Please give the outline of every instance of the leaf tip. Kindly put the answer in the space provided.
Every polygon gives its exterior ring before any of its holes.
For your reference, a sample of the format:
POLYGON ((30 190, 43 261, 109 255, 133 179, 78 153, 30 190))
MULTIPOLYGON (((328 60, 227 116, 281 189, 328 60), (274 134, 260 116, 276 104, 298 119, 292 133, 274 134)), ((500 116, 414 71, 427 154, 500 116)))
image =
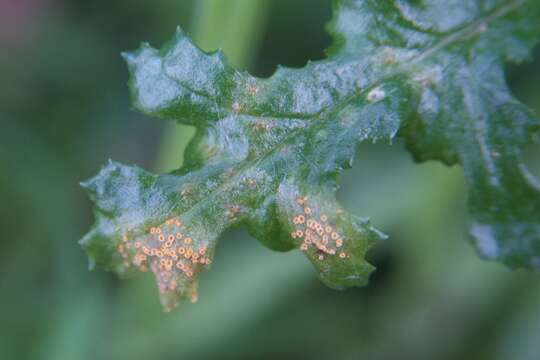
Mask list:
POLYGON ((122 51, 120 54, 121 56, 128 65, 130 65, 134 63, 136 57, 134 53, 130 51, 122 51))
POLYGON ((177 38, 180 38, 185 36, 186 35, 185 33, 180 26, 177 26, 176 29, 175 34, 177 38))
POLYGON ((91 185, 90 179, 89 179, 87 180, 86 180, 79 182, 79 186, 81 186, 84 190, 88 189, 91 185))

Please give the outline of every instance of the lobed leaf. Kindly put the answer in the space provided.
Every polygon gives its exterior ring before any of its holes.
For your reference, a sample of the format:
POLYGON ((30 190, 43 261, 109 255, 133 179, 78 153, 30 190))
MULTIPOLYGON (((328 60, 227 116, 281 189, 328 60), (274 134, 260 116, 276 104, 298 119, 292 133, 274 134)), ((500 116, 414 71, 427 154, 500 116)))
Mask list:
POLYGON ((124 54, 131 73, 130 85, 135 106, 146 114, 196 126, 197 134, 188 146, 184 168, 162 176, 110 161, 95 178, 83 183, 95 204, 96 224, 80 242, 93 262, 122 275, 149 270, 155 274, 164 307, 171 310, 182 297, 196 299, 197 275, 211 264, 218 237, 228 228, 242 226, 269 248, 281 251, 302 249, 327 285, 338 289, 365 284, 373 268, 364 258, 372 243, 385 237, 365 220, 343 211, 334 196, 337 174, 351 165, 357 146, 363 141, 389 141, 400 134, 417 160, 437 159, 449 164, 460 163, 464 168, 470 192, 471 231, 482 255, 515 266, 540 267, 540 189, 526 170, 519 156, 524 146, 531 141, 540 124, 510 93, 504 79, 503 62, 524 60, 540 34, 540 4, 533 0, 438 1, 343 0, 335 2, 333 19, 328 28, 335 39, 327 59, 309 63, 302 69, 279 68, 273 76, 263 80, 233 69, 220 52, 205 54, 179 29, 174 38, 159 51, 145 44, 135 52, 124 54))

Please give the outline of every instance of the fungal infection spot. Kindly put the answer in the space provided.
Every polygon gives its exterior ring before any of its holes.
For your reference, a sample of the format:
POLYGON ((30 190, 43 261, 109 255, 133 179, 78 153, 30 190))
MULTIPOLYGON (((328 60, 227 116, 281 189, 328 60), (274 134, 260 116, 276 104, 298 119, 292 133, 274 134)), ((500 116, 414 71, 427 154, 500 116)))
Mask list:
POLYGON ((248 179, 247 180, 248 184, 250 188, 255 188, 256 186, 256 181, 254 179, 250 178, 248 179))
POLYGON ((126 268, 133 267, 142 272, 152 270, 155 276, 159 291, 162 295, 162 300, 166 309, 173 307, 177 304, 176 298, 193 290, 193 280, 186 279, 195 279, 195 275, 202 271, 211 262, 207 255, 208 251, 208 244, 197 246, 197 239, 191 236, 189 231, 178 217, 174 217, 165 220, 160 226, 154 226, 149 228, 146 235, 132 242, 124 234, 116 248, 123 260, 120 264, 126 268), (185 290, 187 286, 190 291, 185 290))
POLYGON ((252 96, 256 96, 259 91, 259 87, 257 85, 253 84, 249 84, 248 87, 248 93, 252 96))
POLYGON ((191 195, 193 191, 193 189, 191 185, 185 185, 180 193, 180 195, 183 197, 187 197, 191 195))
POLYGON ((385 98, 386 94, 384 90, 378 87, 369 92, 367 96, 367 100, 372 103, 377 102, 385 98))
POLYGON ((193 289, 191 292, 191 298, 190 298, 192 303, 196 303, 198 300, 198 294, 196 290, 197 289, 193 289))
POLYGON ((267 123, 261 122, 263 121, 259 121, 257 122, 253 122, 251 126, 254 131, 267 131, 271 129, 271 125, 267 123))
POLYGON ((234 113, 238 114, 242 109, 241 105, 236 101, 232 104, 232 109, 234 113))
POLYGON ((484 22, 482 23, 478 26, 478 29, 477 27, 479 33, 485 33, 483 32, 487 31, 487 24, 484 22))
POLYGON ((396 63, 396 57, 395 50, 389 47, 386 47, 382 50, 381 55, 382 63, 386 65, 391 65, 396 63))
POLYGON ((228 179, 229 179, 235 176, 236 174, 236 172, 234 168, 230 168, 224 173, 224 177, 228 179))
POLYGON ((238 206, 234 205, 234 206, 229 207, 226 212, 226 215, 229 219, 234 220, 236 219, 236 215, 240 212, 241 208, 238 206))
POLYGON ((319 209, 307 206, 307 197, 298 197, 295 202, 301 207, 302 213, 294 215, 291 219, 295 230, 290 233, 292 238, 300 242, 299 249, 321 261, 325 260, 327 256, 335 256, 338 248, 343 247, 343 240, 334 225, 330 223, 327 213, 319 213, 319 209))

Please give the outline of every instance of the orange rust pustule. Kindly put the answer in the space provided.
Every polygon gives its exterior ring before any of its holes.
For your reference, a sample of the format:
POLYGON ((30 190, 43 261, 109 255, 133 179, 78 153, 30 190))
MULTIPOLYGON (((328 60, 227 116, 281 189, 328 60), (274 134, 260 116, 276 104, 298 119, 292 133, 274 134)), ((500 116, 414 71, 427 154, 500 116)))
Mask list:
MULTIPOLYGON (((328 215, 324 213, 317 215, 317 209, 308 206, 308 197, 297 197, 296 202, 301 208, 302 213, 295 215, 291 218, 294 228, 290 235, 294 239, 303 239, 299 247, 303 251, 307 252, 312 250, 315 258, 320 261, 324 261, 329 256, 335 256, 339 248, 343 247, 344 241, 342 237, 334 226, 328 222, 328 215)), ((338 256, 342 259, 347 258, 347 252, 341 251, 338 256)))
MULTIPOLYGON (((131 243, 128 235, 123 235, 121 243, 117 245, 117 250, 124 260, 124 266, 133 267, 140 271, 146 271, 150 269, 154 272, 159 290, 161 294, 172 293, 186 290, 179 288, 179 274, 189 281, 182 286, 188 286, 196 276, 207 265, 211 264, 211 260, 208 255, 208 244, 197 245, 198 241, 189 235, 189 231, 178 217, 173 217, 165 221, 162 225, 149 228, 145 241, 138 239, 131 243)), ((187 294, 196 299, 193 293, 194 286, 187 294)))

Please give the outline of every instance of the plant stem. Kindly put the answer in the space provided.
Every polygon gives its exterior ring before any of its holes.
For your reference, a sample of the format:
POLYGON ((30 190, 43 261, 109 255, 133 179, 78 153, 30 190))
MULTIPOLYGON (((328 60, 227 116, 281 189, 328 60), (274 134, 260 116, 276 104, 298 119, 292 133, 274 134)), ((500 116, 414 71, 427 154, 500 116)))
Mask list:
MULTIPOLYGON (((227 56, 230 63, 237 68, 244 68, 251 63, 262 33, 267 12, 268 0, 197 0, 192 31, 195 43, 205 51, 221 48, 227 56)), ((183 161, 184 148, 195 132, 192 126, 171 123, 166 125, 161 147, 158 157, 157 170, 163 172, 179 168, 183 161)))

